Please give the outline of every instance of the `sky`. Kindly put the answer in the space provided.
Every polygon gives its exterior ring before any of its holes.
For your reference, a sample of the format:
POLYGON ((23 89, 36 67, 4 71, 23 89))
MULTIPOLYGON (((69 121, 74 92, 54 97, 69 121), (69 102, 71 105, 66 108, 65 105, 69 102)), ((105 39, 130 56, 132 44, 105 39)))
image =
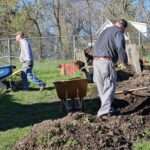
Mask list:
MULTIPOLYGON (((145 8, 150 10, 150 0, 144 0, 145 6, 145 8)), ((80 2, 84 2, 86 0, 70 0, 73 2, 77 2, 75 3, 80 2)), ((135 0, 135 4, 136 4, 140 1, 142 0, 135 0)), ((25 1, 34 2, 34 0, 33 0, 27 0, 25 1)), ((63 1, 64 0, 62 0, 62 1, 63 1)))
POLYGON ((145 7, 150 10, 150 0, 145 0, 145 7))
MULTIPOLYGON (((150 10, 150 0, 144 0, 145 8, 149 10, 150 10)), ((140 1, 142 0, 135 0, 135 4, 136 4, 140 1)))

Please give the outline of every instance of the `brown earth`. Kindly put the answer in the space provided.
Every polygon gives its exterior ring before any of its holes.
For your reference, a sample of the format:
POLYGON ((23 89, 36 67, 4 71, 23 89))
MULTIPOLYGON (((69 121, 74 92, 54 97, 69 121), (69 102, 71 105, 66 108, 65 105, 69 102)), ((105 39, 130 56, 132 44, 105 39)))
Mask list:
MULTIPOLYGON (((118 82, 118 86, 117 90, 127 90, 131 88, 143 87, 147 86, 149 88, 145 90, 135 91, 126 95, 122 94, 117 94, 113 105, 121 110, 121 114, 117 116, 104 116, 97 119, 95 115, 84 113, 78 112, 74 113, 70 113, 65 117, 61 119, 55 120, 48 120, 38 124, 34 125, 30 134, 22 140, 17 143, 14 148, 16 150, 81 150, 85 150, 89 149, 94 150, 130 150, 133 148, 133 144, 137 139, 142 138, 150 141, 150 135, 146 135, 145 130, 150 130, 150 71, 145 71, 140 75, 135 75, 128 78, 128 80, 118 82)), ((122 79, 129 73, 131 72, 126 72, 127 74, 121 73, 122 79)))

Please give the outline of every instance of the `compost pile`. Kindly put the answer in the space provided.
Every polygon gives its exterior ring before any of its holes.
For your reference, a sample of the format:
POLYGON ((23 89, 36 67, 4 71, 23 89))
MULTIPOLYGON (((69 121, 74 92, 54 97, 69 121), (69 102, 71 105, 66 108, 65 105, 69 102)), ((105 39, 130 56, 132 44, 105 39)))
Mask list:
MULTIPOLYGON (((126 95, 122 94, 116 96, 116 100, 117 102, 113 104, 121 110, 121 114, 117 116, 105 116, 98 118, 94 115, 78 112, 74 113, 70 113, 65 117, 61 119, 55 120, 48 120, 43 122, 39 124, 34 125, 30 134, 22 140, 17 143, 14 148, 16 150, 44 150, 48 149, 57 150, 61 150, 66 149, 64 150, 91 149, 96 150, 100 149, 107 150, 112 150, 116 149, 123 150, 131 150, 134 142, 138 139, 143 137, 147 140, 150 140, 150 137, 144 134, 145 129, 150 129, 150 88, 143 90, 139 91, 135 91, 126 95)), ((122 90, 132 88, 143 87, 150 87, 150 72, 145 72, 141 75, 135 75, 129 78, 128 80, 119 82, 117 90, 122 90)))

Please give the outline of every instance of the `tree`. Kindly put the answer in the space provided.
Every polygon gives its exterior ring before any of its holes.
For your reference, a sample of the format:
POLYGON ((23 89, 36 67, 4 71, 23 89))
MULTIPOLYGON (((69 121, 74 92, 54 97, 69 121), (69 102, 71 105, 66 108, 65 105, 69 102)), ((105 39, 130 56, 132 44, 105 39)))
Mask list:
MULTIPOLYGON (((24 10, 23 10, 25 14, 26 18, 27 23, 28 22, 30 22, 34 25, 32 26, 35 26, 37 35, 39 36, 39 40, 40 52, 39 58, 41 59, 43 56, 42 57, 43 53, 43 51, 42 38, 41 40, 42 34, 40 26, 40 16, 41 18, 40 9, 41 5, 40 4, 37 0, 33 3, 35 4, 30 4, 30 2, 28 6, 28 3, 24 0, 22 0, 24 10)), ((34 34, 32 30, 32 35, 34 34)))
POLYGON ((0 0, 0 30, 1 28, 0 32, 0 36, 10 36, 12 34, 13 30, 11 27, 11 24, 15 15, 16 15, 16 6, 18 2, 17 0, 11 0, 11 2, 7 0, 0 0))
POLYGON ((107 18, 111 19, 115 20, 114 19, 118 18, 133 19, 135 15, 135 8, 133 6, 133 0, 110 0, 112 1, 107 1, 107 4, 105 1, 104 8, 104 12, 103 12, 107 18))
POLYGON ((56 20, 56 25, 58 29, 59 37, 60 46, 63 51, 63 46, 61 36, 62 38, 61 27, 61 5, 60 0, 53 0, 53 13, 56 20))
MULTIPOLYGON (((137 2, 136 11, 137 9, 135 19, 138 21, 145 22, 150 24, 150 10, 145 7, 146 5, 145 0, 140 0, 137 2)), ((150 6, 150 1, 149 4, 150 6)))

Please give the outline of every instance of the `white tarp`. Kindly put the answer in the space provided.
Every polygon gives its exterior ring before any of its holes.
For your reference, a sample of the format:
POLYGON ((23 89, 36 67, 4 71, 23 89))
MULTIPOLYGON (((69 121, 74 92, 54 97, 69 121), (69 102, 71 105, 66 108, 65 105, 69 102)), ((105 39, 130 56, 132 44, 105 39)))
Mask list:
MULTIPOLYGON (((104 24, 100 27, 96 33, 97 38, 106 28, 113 26, 113 23, 109 20, 107 19, 104 24)), ((129 39, 125 33, 125 39, 128 40, 129 39)))
MULTIPOLYGON (((149 30, 148 29, 148 25, 145 23, 138 22, 128 21, 129 25, 130 23, 129 28, 133 28, 132 27, 134 28, 144 36, 147 37, 149 36, 148 32, 149 30)), ((96 33, 96 36, 98 36, 108 27, 112 26, 114 24, 109 20, 107 19, 105 23, 100 27, 96 33)), ((128 39, 128 38, 125 34, 125 38, 128 39)))
POLYGON ((128 21, 131 25, 139 31, 143 36, 148 37, 148 27, 146 23, 142 23, 138 22, 128 21))
POLYGON ((107 19, 104 24, 100 27, 96 33, 96 36, 98 36, 107 28, 112 26, 114 24, 109 20, 107 19))

